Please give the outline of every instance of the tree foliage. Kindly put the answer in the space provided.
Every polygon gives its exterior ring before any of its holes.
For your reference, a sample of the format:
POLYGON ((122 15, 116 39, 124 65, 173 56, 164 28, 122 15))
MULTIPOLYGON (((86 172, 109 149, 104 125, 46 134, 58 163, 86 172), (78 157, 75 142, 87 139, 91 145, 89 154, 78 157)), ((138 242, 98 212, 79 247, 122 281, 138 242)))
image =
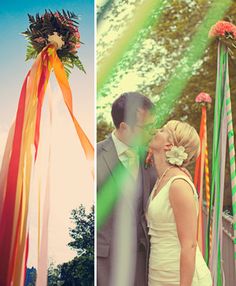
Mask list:
POLYGON ((71 248, 77 251, 77 255, 80 256, 84 254, 88 256, 93 256, 94 250, 94 207, 92 207, 91 212, 87 215, 85 209, 81 204, 78 209, 74 209, 71 214, 71 218, 75 225, 75 228, 70 228, 70 235, 73 240, 68 244, 71 248))
POLYGON ((72 260, 57 266, 51 264, 48 271, 48 286, 90 286, 94 284, 94 207, 92 207, 90 212, 86 213, 85 207, 81 204, 78 209, 72 210, 71 214, 71 218, 75 226, 74 228, 70 228, 69 231, 72 241, 67 245, 77 252, 77 256, 72 260))

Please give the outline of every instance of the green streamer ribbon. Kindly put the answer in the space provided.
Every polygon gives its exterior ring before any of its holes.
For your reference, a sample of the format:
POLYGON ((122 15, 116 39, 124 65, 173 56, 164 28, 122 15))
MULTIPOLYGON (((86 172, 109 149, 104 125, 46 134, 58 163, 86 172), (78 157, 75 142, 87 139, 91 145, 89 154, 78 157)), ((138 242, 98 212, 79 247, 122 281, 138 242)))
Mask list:
MULTIPOLYGON (((208 230, 206 237, 206 259, 212 273, 214 285, 219 286, 224 285, 223 268, 221 261, 222 257, 222 225, 223 203, 225 172, 225 157, 227 146, 227 136, 228 134, 231 178, 233 206, 234 226, 234 236, 235 234, 235 224, 236 210, 234 206, 234 203, 236 199, 235 192, 236 184, 235 161, 235 154, 233 136, 234 138, 230 93, 228 65, 228 52, 227 48, 223 43, 219 42, 218 47, 217 77, 216 88, 216 94, 214 116, 213 144, 212 165, 212 176, 211 193, 210 208, 207 228, 208 230), (210 250, 209 248, 211 217, 213 213, 212 242, 212 249, 210 250)), ((236 242, 234 239, 234 245, 236 242)), ((236 250, 236 244, 234 249, 236 250)))

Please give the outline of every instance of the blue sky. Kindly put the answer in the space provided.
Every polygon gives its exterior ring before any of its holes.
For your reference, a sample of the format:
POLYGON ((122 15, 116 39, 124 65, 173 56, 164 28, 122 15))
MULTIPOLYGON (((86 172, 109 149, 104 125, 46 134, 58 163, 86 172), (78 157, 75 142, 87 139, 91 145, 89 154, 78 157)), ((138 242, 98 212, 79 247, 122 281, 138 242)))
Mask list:
POLYGON ((26 30, 28 26, 28 13, 33 15, 37 13, 43 14, 46 8, 53 11, 62 9, 72 11, 81 17, 79 21, 80 25, 79 28, 81 36, 81 41, 84 43, 78 51, 80 58, 86 69, 86 75, 75 69, 70 78, 70 83, 72 90, 74 102, 75 112, 79 116, 81 124, 84 128, 91 140, 93 140, 93 130, 92 126, 93 122, 94 95, 94 1, 90 0, 82 1, 63 1, 59 0, 55 1, 31 1, 17 1, 5 2, 1 4, 0 11, 1 42, 0 49, 0 61, 1 65, 0 76, 0 131, 8 129, 10 124, 15 116, 17 105, 22 84, 26 74, 33 62, 32 60, 25 62, 26 47, 27 43, 25 39, 20 33, 26 30), (90 119, 86 118, 91 113, 90 119))

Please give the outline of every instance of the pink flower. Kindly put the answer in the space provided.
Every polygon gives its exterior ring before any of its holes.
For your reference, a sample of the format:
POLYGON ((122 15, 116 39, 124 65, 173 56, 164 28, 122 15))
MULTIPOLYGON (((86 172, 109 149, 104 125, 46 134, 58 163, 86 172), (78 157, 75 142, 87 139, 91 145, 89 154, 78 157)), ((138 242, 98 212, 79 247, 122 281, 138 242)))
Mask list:
POLYGON ((74 54, 77 53, 77 48, 75 46, 71 48, 70 51, 70 52, 74 54))
POLYGON ((56 12, 55 14, 54 12, 54 16, 57 18, 61 17, 60 16, 58 12, 56 12))
POLYGON ((209 94, 202 92, 200 93, 199 93, 195 100, 196 103, 202 103, 200 102, 211 103, 212 101, 212 100, 209 94))
POLYGON ((236 37, 236 26, 229 22, 225 21, 219 21, 214 25, 212 26, 209 32, 209 37, 213 37, 226 36, 226 33, 231 34, 235 39, 236 37))
POLYGON ((74 34, 77 39, 80 39, 80 33, 78 31, 74 34))
POLYGON ((74 26, 74 30, 76 34, 78 32, 79 33, 78 27, 76 26, 74 26))
POLYGON ((69 27, 73 33, 77 33, 78 32, 78 28, 76 26, 72 25, 69 26, 69 27))
POLYGON ((40 43, 44 43, 46 41, 43 37, 39 37, 39 38, 34 39, 35 42, 40 43))

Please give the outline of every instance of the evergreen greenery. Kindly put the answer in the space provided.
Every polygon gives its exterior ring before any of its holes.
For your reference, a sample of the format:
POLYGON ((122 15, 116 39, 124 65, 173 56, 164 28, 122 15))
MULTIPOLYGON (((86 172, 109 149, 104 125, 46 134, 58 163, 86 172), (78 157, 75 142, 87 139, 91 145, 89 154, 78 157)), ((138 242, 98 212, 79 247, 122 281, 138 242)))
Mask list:
POLYGON ((62 10, 62 12, 58 11, 54 13, 50 11, 45 10, 45 14, 41 16, 37 13, 35 17, 29 14, 28 13, 29 21, 29 26, 27 30, 22 33, 26 38, 28 40, 28 44, 26 54, 26 60, 32 59, 36 58, 39 53, 49 44, 48 36, 53 34, 55 32, 61 37, 65 44, 61 48, 57 50, 57 54, 64 66, 67 75, 69 75, 72 69, 75 67, 79 68, 81 71, 86 72, 77 54, 77 50, 82 42, 80 40, 80 36, 78 28, 78 19, 77 15, 72 12, 62 10))

